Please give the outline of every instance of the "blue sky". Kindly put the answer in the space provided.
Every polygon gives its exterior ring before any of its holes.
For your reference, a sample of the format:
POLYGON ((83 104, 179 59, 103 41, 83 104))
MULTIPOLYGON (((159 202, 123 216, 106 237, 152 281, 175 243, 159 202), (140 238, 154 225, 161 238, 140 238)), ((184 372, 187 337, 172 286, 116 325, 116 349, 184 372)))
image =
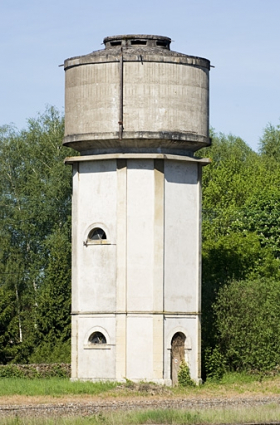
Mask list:
POLYGON ((172 40, 171 49, 186 54, 207 57, 215 67, 210 72, 210 124, 216 131, 239 136, 255 150, 267 124, 278 125, 280 116, 280 0, 143 0, 139 1, 117 0, 98 1, 94 0, 0 0, 0 55, 1 59, 0 76, 0 125, 14 123, 18 129, 26 128, 27 118, 36 117, 37 113, 44 112, 46 105, 53 105, 63 112, 64 104, 64 70, 59 66, 68 57, 82 55, 103 48, 101 44, 105 36, 121 34, 153 34, 169 36, 172 40))

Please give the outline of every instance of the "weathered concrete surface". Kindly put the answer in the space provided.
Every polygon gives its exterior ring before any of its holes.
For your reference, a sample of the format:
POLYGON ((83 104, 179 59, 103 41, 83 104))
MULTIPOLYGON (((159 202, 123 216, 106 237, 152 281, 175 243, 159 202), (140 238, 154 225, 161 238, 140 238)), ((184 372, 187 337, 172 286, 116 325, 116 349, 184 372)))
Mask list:
POLYGON ((146 159, 141 158, 113 159, 111 155, 109 160, 88 157, 69 159, 74 164, 73 195, 73 259, 72 277, 73 281, 72 377, 78 379, 147 380, 170 383, 171 341, 176 331, 186 334, 185 357, 189 364, 192 377, 198 380, 200 376, 200 230, 201 163, 193 158, 189 161, 166 159, 146 159), (88 235, 95 226, 106 230, 107 240, 92 244, 87 242, 88 235), (99 345, 89 344, 89 337, 94 332, 100 332, 105 335, 107 343, 99 345))
POLYGON ((171 51, 165 46, 156 45, 170 39, 153 36, 142 36, 142 41, 146 39, 147 45, 131 45, 131 42, 139 40, 139 36, 130 36, 120 39, 126 43, 122 47, 118 45, 110 46, 110 40, 106 42, 106 49, 65 61, 66 80, 65 87, 65 135, 64 144, 84 153, 102 153, 109 149, 115 152, 156 152, 154 151, 183 153, 194 151, 209 144, 209 75, 210 63, 206 59, 194 57, 171 51), (119 131, 121 122, 122 129, 121 138, 119 131))
POLYGON ((105 38, 105 50, 66 60, 65 117, 65 144, 81 152, 82 156, 67 159, 67 163, 73 165, 72 304, 72 379, 151 381, 170 384, 183 357, 189 365, 192 378, 199 381, 200 376, 201 208, 201 168, 208 160, 193 158, 193 152, 209 143, 209 74, 210 64, 208 60, 170 51, 170 39, 166 37, 140 35, 105 38), (174 340, 183 340, 177 355, 174 340))

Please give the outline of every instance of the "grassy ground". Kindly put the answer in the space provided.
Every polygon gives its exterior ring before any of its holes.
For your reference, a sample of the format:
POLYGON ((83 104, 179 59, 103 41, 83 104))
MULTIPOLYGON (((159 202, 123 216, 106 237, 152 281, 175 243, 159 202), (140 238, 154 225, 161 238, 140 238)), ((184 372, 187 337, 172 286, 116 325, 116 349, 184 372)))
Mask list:
MULTIPOLYGON (((236 399, 280 396, 280 376, 272 377, 262 377, 237 374, 229 374, 219 383, 209 381, 199 387, 191 388, 170 388, 147 383, 134 384, 129 381, 125 384, 107 383, 71 382, 67 379, 58 378, 44 379, 20 379, 4 378, 0 379, 0 405, 7 404, 32 404, 81 402, 85 403, 97 400, 104 400, 108 401, 121 400, 146 399, 150 396, 154 399, 177 398, 206 400, 218 398, 223 399, 232 398, 236 399)), ((47 419, 41 418, 22 418, 16 417, 12 419, 0 418, 0 424, 11 425, 17 424, 24 425, 52 425, 101 424, 105 425, 154 424, 194 424, 259 423, 280 422, 280 404, 271 403, 266 405, 251 407, 202 408, 195 408, 187 410, 143 410, 131 412, 125 412, 103 413, 88 417, 47 419)))
POLYGON ((81 395, 88 396, 117 397, 132 397, 139 396, 144 397, 152 395, 166 396, 205 397, 219 397, 228 396, 233 393, 235 396, 254 395, 260 394, 265 395, 280 394, 280 376, 262 377, 255 375, 250 375, 233 373, 226 375, 220 382, 208 381, 204 384, 196 387, 179 388, 175 388, 157 385, 145 382, 139 384, 135 384, 129 381, 124 384, 109 382, 82 382, 78 381, 72 382, 66 378, 33 379, 17 378, 0 378, 0 404, 2 404, 5 398, 11 396, 26 396, 30 397, 47 396, 54 398, 60 398, 66 396, 77 396, 81 395))
POLYGON ((105 394, 110 391, 112 391, 117 387, 117 383, 101 382, 94 383, 88 382, 72 382, 66 378, 47 378, 49 379, 41 378, 36 379, 14 378, 0 378, 0 403, 3 401, 3 397, 16 395, 29 396, 44 396, 59 397, 67 395, 94 395, 105 394))

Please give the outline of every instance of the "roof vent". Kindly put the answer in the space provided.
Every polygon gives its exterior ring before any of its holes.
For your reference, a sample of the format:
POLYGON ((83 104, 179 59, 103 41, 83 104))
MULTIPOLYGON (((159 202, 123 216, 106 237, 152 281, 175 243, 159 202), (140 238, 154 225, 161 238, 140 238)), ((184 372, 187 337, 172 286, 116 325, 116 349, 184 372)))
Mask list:
POLYGON ((111 49, 116 47, 131 48, 143 47, 167 49, 170 50, 170 46, 171 40, 169 37, 152 35, 120 35, 118 36, 111 36, 107 37, 103 40, 106 49, 111 49))

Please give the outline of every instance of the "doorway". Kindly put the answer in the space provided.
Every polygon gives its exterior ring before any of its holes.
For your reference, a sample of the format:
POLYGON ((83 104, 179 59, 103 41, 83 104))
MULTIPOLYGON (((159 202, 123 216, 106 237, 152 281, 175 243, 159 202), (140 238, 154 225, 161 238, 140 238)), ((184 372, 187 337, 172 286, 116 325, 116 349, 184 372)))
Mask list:
POLYGON ((174 386, 178 385, 178 374, 181 362, 185 359, 185 343, 186 337, 182 332, 178 332, 174 334, 174 335, 171 342, 171 375, 172 385, 174 386))

